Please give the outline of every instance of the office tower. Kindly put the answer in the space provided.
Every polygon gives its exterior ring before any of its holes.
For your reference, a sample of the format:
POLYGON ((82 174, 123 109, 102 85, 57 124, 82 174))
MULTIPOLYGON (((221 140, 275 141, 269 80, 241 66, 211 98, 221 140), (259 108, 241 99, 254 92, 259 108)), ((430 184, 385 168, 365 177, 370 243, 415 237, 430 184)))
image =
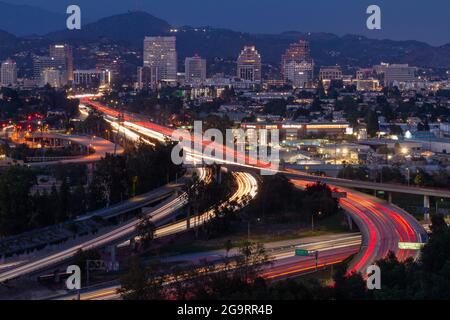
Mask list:
POLYGON ((145 37, 144 42, 144 46, 143 63, 144 67, 154 68, 157 72, 156 82, 161 81, 171 83, 175 83, 177 79, 177 62, 176 41, 176 37, 170 36, 172 37, 145 37))
POLYGON ((17 83, 17 67, 15 62, 9 59, 8 59, 1 64, 0 77, 0 86, 4 87, 15 86, 17 83))
POLYGON ((297 88, 304 88, 308 87, 312 80, 313 65, 312 62, 302 61, 303 62, 290 61, 285 65, 285 69, 284 71, 286 79, 290 81, 293 86, 297 88))
POLYGON ((246 80, 257 83, 260 83, 262 78, 261 73, 262 75, 261 68, 261 56, 256 49, 255 46, 245 46, 241 52, 237 60, 237 77, 243 80, 246 80))
POLYGON ((390 86, 394 85, 398 83, 402 83, 414 81, 416 79, 415 75, 416 71, 416 67, 411 67, 407 64, 392 64, 388 65, 385 65, 384 70, 384 86, 390 86))
POLYGON ((314 64, 311 58, 309 44, 306 40, 300 40, 299 42, 291 44, 284 54, 282 55, 281 64, 281 72, 284 80, 292 82, 295 85, 300 83, 297 82, 306 82, 302 80, 305 79, 307 84, 311 83, 313 78, 313 70, 314 64), (301 77, 301 81, 297 80, 301 77))
POLYGON ((156 86, 158 81, 158 68, 156 67, 151 67, 145 66, 143 67, 138 67, 137 80, 138 78, 138 89, 141 90, 148 90, 155 89, 156 86))
POLYGON ((42 81, 43 74, 44 70, 49 69, 56 69, 57 63, 56 63, 54 58, 47 56, 35 56, 33 60, 33 78, 39 83, 43 82, 42 81))
POLYGON ((185 80, 187 84, 201 84, 205 82, 206 78, 206 60, 197 55, 193 57, 187 57, 185 60, 185 80))
POLYGON ((342 71, 340 66, 328 66, 326 67, 322 67, 320 68, 319 77, 320 80, 342 80, 343 78, 343 76, 342 71))
POLYGON ((41 78, 40 86, 46 86, 47 84, 54 88, 58 88, 61 87, 62 83, 61 79, 62 77, 61 71, 53 68, 49 68, 44 70, 43 70, 41 78))
POLYGON ((70 45, 64 44, 56 44, 54 45, 50 45, 49 52, 50 50, 50 57, 54 59, 55 64, 55 68, 59 70, 63 76, 64 83, 71 82, 73 81, 73 58, 72 49, 70 45))

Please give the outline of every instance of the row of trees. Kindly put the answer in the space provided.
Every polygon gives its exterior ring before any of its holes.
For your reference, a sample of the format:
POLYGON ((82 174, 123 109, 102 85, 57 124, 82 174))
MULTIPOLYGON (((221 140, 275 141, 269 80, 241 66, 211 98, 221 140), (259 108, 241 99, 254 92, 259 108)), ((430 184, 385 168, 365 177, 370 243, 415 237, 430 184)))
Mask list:
POLYGON ((0 236, 9 236, 33 229, 64 222, 86 212, 106 207, 127 199, 133 196, 147 192, 175 179, 176 175, 181 175, 181 168, 173 164, 171 160, 172 145, 157 144, 153 146, 142 144, 136 147, 129 147, 124 155, 108 155, 96 164, 90 183, 87 183, 86 166, 70 166, 64 169, 56 168, 50 172, 62 182, 59 187, 54 185, 48 190, 32 192, 32 187, 36 185, 38 172, 26 167, 11 167, 0 174, 0 236))
POLYGON ((171 159, 172 144, 165 144, 157 143, 153 146, 143 143, 136 146, 129 146, 124 154, 120 155, 108 155, 96 164, 92 179, 88 189, 89 196, 88 201, 88 210, 94 210, 109 206, 127 199, 133 196, 147 192, 175 179, 177 175, 182 175, 181 167, 174 164, 171 159))
POLYGON ((173 299, 181 300, 192 299, 200 299, 215 300, 227 298, 232 298, 248 288, 250 284, 257 280, 260 273, 271 261, 264 248, 261 244, 250 242, 244 242, 238 248, 238 254, 226 258, 222 264, 210 264, 205 261, 196 266, 177 267, 166 265, 158 261, 153 261, 147 264, 143 263, 137 255, 133 256, 130 260, 128 272, 121 279, 121 288, 119 292, 124 300, 140 300, 173 299), (170 281, 171 285, 166 285, 170 281))

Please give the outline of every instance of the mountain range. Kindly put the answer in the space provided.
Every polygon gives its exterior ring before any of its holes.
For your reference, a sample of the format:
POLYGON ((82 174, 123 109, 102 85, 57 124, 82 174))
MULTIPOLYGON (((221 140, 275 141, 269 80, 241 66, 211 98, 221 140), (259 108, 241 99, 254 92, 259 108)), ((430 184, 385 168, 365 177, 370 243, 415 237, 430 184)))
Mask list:
MULTIPOLYGON (((180 59, 197 53, 210 60, 217 58, 235 59, 244 45, 256 45, 257 49, 261 54, 265 63, 279 63, 282 54, 290 44, 302 38, 310 41, 311 53, 317 65, 328 65, 339 64, 345 66, 367 66, 380 63, 382 61, 392 63, 407 63, 421 67, 450 68, 450 43, 446 45, 437 47, 418 41, 406 41, 378 40, 356 35, 346 35, 341 37, 330 33, 305 33, 294 31, 277 34, 253 34, 224 29, 209 27, 173 27, 168 22, 141 11, 135 11, 103 18, 95 22, 82 25, 82 30, 73 31, 55 26, 53 30, 61 30, 41 33, 39 30, 50 28, 50 24, 37 27, 34 33, 40 33, 45 41, 60 42, 64 41, 76 44, 95 41, 104 38, 126 44, 135 49, 142 50, 143 37, 154 35, 175 35, 177 39, 177 49, 180 59)), ((9 53, 23 38, 15 36, 7 32, 0 31, 0 58, 9 53)), ((0 28, 14 33, 15 28, 6 28, 2 21, 4 14, 1 9, 4 3, 0 2, 0 28)), ((21 12, 24 16, 29 7, 24 7, 21 12)), ((24 32, 16 32, 16 36, 21 36, 24 32)), ((40 25, 39 21, 32 24, 40 25)))

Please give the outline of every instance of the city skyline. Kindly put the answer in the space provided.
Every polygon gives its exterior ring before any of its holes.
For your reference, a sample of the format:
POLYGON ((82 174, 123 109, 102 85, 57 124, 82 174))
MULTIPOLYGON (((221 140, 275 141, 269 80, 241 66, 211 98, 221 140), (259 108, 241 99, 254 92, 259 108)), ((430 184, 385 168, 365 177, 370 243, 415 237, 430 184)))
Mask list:
MULTIPOLYGON (((382 41, 358 35, 341 37, 327 33, 288 32, 283 34, 252 34, 198 25, 212 18, 216 27, 223 23, 262 30, 308 25, 307 16, 324 29, 339 25, 333 32, 340 33, 356 19, 366 33, 381 36, 392 27, 387 9, 397 7, 380 0, 384 31, 368 31, 369 27, 379 28, 378 6, 371 6, 374 18, 366 21, 365 0, 353 7, 354 0, 337 7, 333 4, 280 0, 278 7, 265 0, 215 2, 199 0, 157 5, 135 1, 133 9, 153 12, 130 11, 87 24, 54 32, 37 35, 65 20, 66 14, 49 14, 41 10, 0 4, 0 300, 168 300, 174 304, 159 304, 166 318, 220 314, 216 299, 221 303, 221 319, 281 314, 272 301, 284 300, 291 315, 303 307, 296 301, 389 300, 450 300, 450 44, 437 48, 418 41, 382 41), (15 36, 1 30, 3 21, 13 28, 24 19, 35 28, 32 35, 15 36), (184 21, 194 21, 196 26, 177 27, 168 23, 182 13, 184 21), (170 9, 166 16, 149 8, 170 9)), ((96 8, 105 9, 97 15, 112 15, 132 4, 80 1, 82 16, 96 8)), ((433 39, 435 23, 423 17, 407 35, 418 36, 417 29, 433 39)), ((416 1, 401 13, 419 10, 416 1)), ((395 25, 407 27, 406 20, 397 19, 395 25)), ((39 5, 49 4, 50 0, 36 0, 39 5)), ((428 2, 422 7, 436 10, 428 2)))

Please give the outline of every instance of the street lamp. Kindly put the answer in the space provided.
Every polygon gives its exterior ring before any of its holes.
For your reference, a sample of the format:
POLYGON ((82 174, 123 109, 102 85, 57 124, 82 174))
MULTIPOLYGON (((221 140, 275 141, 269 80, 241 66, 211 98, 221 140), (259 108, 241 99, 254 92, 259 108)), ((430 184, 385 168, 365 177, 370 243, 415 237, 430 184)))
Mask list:
POLYGON ((410 185, 410 168, 408 167, 406 168, 407 172, 407 183, 409 187, 410 185))
MULTIPOLYGON (((314 213, 312 213, 311 220, 312 218, 311 223, 311 228, 313 232, 314 230, 314 213)), ((320 211, 318 211, 317 215, 319 218, 322 214, 322 212, 320 211)))
MULTIPOLYGON (((438 204, 439 202, 436 198, 436 214, 438 214, 438 204)), ((443 201, 442 197, 440 200, 441 204, 443 201)))

